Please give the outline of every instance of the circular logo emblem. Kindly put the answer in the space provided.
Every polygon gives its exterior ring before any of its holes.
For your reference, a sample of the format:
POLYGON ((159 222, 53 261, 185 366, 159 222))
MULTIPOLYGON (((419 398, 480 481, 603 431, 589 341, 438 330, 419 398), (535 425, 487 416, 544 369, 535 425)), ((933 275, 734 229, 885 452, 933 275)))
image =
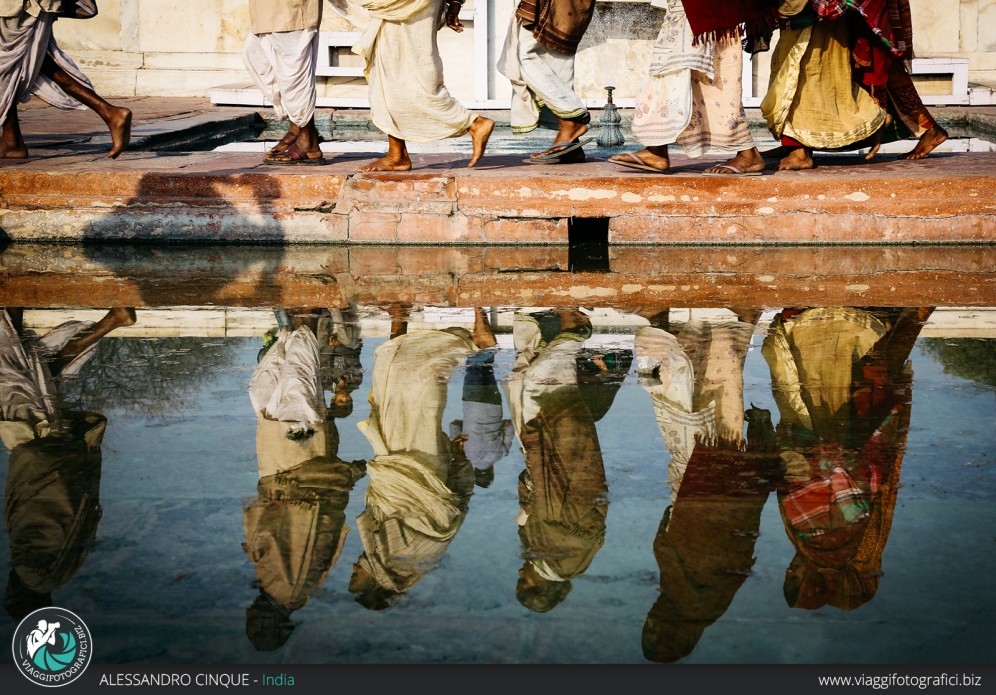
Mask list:
POLYGON ((57 607, 47 607, 35 611, 24 618, 15 630, 12 645, 14 663, 23 675, 36 684, 47 687, 56 687, 66 685, 81 676, 89 663, 92 653, 92 642, 89 630, 80 618, 68 610, 57 607))

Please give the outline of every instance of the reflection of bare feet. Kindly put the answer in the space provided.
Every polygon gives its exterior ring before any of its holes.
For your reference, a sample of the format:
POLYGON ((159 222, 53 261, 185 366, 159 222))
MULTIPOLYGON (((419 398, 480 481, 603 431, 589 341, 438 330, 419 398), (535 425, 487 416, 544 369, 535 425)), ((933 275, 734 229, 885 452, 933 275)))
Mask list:
POLYGON ((136 313, 134 308, 130 307, 115 307, 109 310, 106 317, 112 323, 114 327, 124 327, 136 324, 136 313))
POLYGON ((399 156, 389 153, 383 157, 357 169, 358 172, 398 171, 407 171, 412 169, 412 163, 406 150, 403 155, 399 156))
POLYGON ((474 167, 483 155, 494 127, 494 121, 479 115, 471 125, 469 131, 473 145, 473 152, 472 157, 468 163, 468 167, 474 167))
POLYGON ((117 158, 120 154, 128 145, 130 141, 132 118, 132 113, 129 109, 122 107, 114 107, 107 122, 110 132, 112 140, 112 147, 107 156, 109 158, 117 158))
POLYGON ((705 169, 705 173, 722 174, 727 174, 736 173, 737 171, 747 173, 759 172, 764 170, 764 161, 759 151, 755 147, 748 150, 740 151, 733 158, 722 165, 714 166, 705 169), (731 173, 731 168, 734 169, 731 173))
POLYGON ((485 311, 483 307, 475 307, 475 321, 472 333, 472 339, 475 345, 482 349, 492 347, 498 344, 485 311))
POLYGON ((757 323, 763 312, 759 309, 753 308, 731 307, 731 311, 736 314, 739 321, 753 325, 757 323))
POLYGON ((948 139, 948 133, 938 125, 935 125, 924 133, 913 150, 899 157, 904 160, 913 160, 923 158, 939 145, 948 139))
POLYGON ((778 169, 781 170, 793 170, 791 171, 814 169, 815 165, 812 158, 810 149, 805 147, 798 147, 791 150, 789 154, 780 161, 778 169))

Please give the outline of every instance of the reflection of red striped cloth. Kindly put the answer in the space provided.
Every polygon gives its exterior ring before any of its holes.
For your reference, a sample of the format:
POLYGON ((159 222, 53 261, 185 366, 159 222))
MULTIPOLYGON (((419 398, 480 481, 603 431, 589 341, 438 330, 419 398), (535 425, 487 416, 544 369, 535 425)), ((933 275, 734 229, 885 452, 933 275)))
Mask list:
POLYGON ((696 38, 703 36, 720 37, 728 35, 756 35, 772 29, 777 21, 778 0, 681 0, 690 25, 696 38))
MULTIPOLYGON (((839 463, 823 460, 819 463, 822 474, 804 483, 793 485, 783 499, 784 512, 792 527, 803 536, 814 537, 840 528, 841 523, 855 523, 868 516, 870 507, 870 499, 876 490, 862 490, 852 476, 839 463)), ((878 488, 878 476, 870 469, 871 487, 878 488)))

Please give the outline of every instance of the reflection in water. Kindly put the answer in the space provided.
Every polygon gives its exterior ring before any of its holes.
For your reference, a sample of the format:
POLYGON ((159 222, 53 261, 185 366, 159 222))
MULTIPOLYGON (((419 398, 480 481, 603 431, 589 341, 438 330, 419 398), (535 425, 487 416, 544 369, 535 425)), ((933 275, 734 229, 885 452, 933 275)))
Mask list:
POLYGON ((651 315, 652 326, 638 330, 635 339, 640 385, 650 393, 655 415, 671 457, 668 472, 672 504, 665 511, 652 547, 660 570, 660 593, 645 621, 642 640, 644 655, 652 661, 672 662, 691 653, 707 628, 724 614, 752 568, 754 547, 759 531, 761 512, 771 488, 770 456, 765 453, 765 443, 752 436, 744 441, 743 367, 759 312, 737 309, 738 320, 708 322, 693 318, 674 334, 668 333, 667 310, 651 315))
POLYGON ((847 610, 863 605, 875 595, 881 574, 881 558, 891 525, 910 419, 912 373, 907 358, 932 308, 876 311, 854 308, 783 310, 774 321, 762 351, 771 371, 772 387, 781 417, 777 430, 778 454, 785 468, 784 483, 779 489, 778 500, 784 526, 797 552, 785 576, 784 593, 790 606, 813 609, 828 605, 847 610))
MULTIPOLYGON (((8 459, 5 517, 10 549, 6 611, 15 618, 58 597, 87 608, 104 636, 109 661, 190 660, 187 644, 225 661, 296 660, 632 661, 813 660, 793 645, 815 639, 822 659, 899 658, 914 639, 955 655, 966 646, 991 644, 991 603, 979 594, 979 615, 944 616, 959 634, 936 636, 938 581, 915 544, 944 528, 961 547, 943 550, 952 563, 992 524, 989 411, 969 414, 988 429, 958 438, 974 468, 928 448, 946 436, 937 419, 953 410, 937 370, 917 388, 929 407, 913 413, 911 354, 932 309, 808 308, 762 313, 754 308, 691 313, 659 307, 629 309, 611 330, 597 311, 562 309, 458 312, 415 324, 408 305, 295 308, 260 314, 254 332, 268 329, 261 352, 254 340, 224 339, 225 369, 215 370, 222 394, 236 394, 238 404, 212 403, 221 426, 207 428, 196 407, 149 430, 144 394, 136 394, 135 406, 104 409, 119 436, 105 444, 105 417, 66 403, 67 379, 90 360, 90 402, 109 366, 95 362, 131 352, 96 350, 97 341, 135 316, 117 308, 95 324, 67 323, 40 337, 22 327, 20 310, 6 309, 0 324, 0 433, 8 459), (172 444, 175 465, 210 496, 181 487, 164 493, 148 482, 158 460, 133 454, 156 435, 172 444), (156 624, 183 613, 184 627, 162 632, 163 652, 133 648, 134 611, 156 624), (179 467, 196 447, 225 452, 213 467, 179 467), (926 505, 953 500, 947 482, 976 488, 937 514, 926 505), (188 609, 144 588, 181 585, 188 609), (896 510, 902 465, 906 481, 930 481, 902 494, 907 514, 896 510), (880 585, 887 539, 894 579, 880 585), (100 540, 81 572, 105 505, 100 540), (198 564, 190 533, 206 548, 207 560, 198 564), (154 537, 155 554, 131 549, 154 537), (438 653, 418 652, 419 644, 439 644, 438 653), (343 424, 356 408, 359 430, 343 424), (924 433, 909 434, 917 413, 924 433), (370 398, 352 400, 366 382, 370 398), (876 624, 874 635, 853 627, 876 624)), ((945 605, 950 609, 989 575, 993 559, 978 551, 945 605)), ((187 384, 208 368, 179 362, 175 378, 187 384)), ((145 351, 174 350, 175 342, 146 340, 145 351)))
POLYGON ((10 453, 4 511, 11 549, 11 567, 4 602, 8 614, 18 620, 38 608, 51 605, 51 592, 65 584, 84 562, 94 538, 101 513, 99 498, 101 466, 101 447, 107 420, 101 413, 70 411, 61 398, 60 385, 77 373, 83 363, 92 357, 99 341, 114 329, 135 323, 134 309, 113 308, 98 322, 71 321, 62 324, 41 337, 23 327, 23 311, 17 308, 5 308, 0 316, 0 438, 10 453))
POLYGON ((407 591, 438 564, 464 520, 475 482, 474 471, 463 450, 466 434, 452 440, 441 430, 450 374, 481 348, 490 348, 497 342, 481 311, 477 312, 473 333, 461 328, 407 331, 394 315, 393 338, 375 350, 370 399, 370 417, 358 425, 375 453, 367 468, 370 479, 366 494, 366 507, 357 520, 364 551, 355 564, 349 588, 361 605, 376 611, 387 607, 390 597, 407 591))
POLYGON ((520 570, 516 593, 519 602, 534 612, 548 612, 565 599, 572 587, 571 581, 585 572, 604 543, 608 503, 605 473, 595 423, 608 409, 620 384, 611 378, 606 358, 625 375, 630 363, 615 354, 583 356, 582 344, 593 333, 589 317, 572 309, 529 314, 516 314, 513 329, 517 363, 507 382, 510 412, 521 444, 526 467, 519 478, 519 531, 525 562, 520 570))
MULTIPOLYGON (((328 311, 276 310, 278 325, 258 357, 259 363, 250 382, 249 393, 257 419, 258 496, 245 509, 245 549, 255 568, 260 593, 246 612, 246 634, 257 650, 270 651, 283 646, 293 630, 292 612, 304 606, 312 594, 323 584, 340 554, 349 528, 345 523, 345 511, 352 488, 363 475, 364 461, 348 463, 338 458, 339 437, 334 418, 348 416, 353 406, 341 369, 323 370, 316 330, 333 350, 344 342, 330 325, 328 311), (331 380, 332 402, 326 406, 322 377, 331 380)), ((353 345, 359 338, 350 335, 353 345)))

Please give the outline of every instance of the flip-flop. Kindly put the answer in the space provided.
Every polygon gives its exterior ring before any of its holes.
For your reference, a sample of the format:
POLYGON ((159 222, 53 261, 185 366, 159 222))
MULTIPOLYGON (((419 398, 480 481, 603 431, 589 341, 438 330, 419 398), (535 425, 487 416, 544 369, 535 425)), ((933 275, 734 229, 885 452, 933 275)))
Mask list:
POLYGON ((652 172, 659 174, 669 174, 668 170, 664 170, 658 169, 647 164, 634 153, 623 153, 618 155, 614 155, 608 159, 610 163, 629 168, 652 172), (630 161, 624 161, 616 157, 627 157, 630 161))
POLYGON ((565 158, 565 156, 577 151, 586 144, 593 141, 593 137, 577 139, 563 145, 562 148, 553 153, 530 157, 524 160, 525 163, 540 164, 577 163, 584 160, 583 151, 581 156, 575 155, 570 158, 565 158))
POLYGON ((297 165, 308 166, 316 166, 325 165, 326 161, 322 152, 312 153, 307 153, 300 149, 295 143, 291 143, 282 151, 270 157, 264 158, 264 164, 268 165, 287 166, 293 166, 297 165))
POLYGON ((703 175, 708 176, 762 176, 762 171, 752 172, 744 171, 734 166, 726 164, 720 164, 718 165, 713 165, 714 168, 728 169, 729 173, 723 172, 703 172, 703 175))

